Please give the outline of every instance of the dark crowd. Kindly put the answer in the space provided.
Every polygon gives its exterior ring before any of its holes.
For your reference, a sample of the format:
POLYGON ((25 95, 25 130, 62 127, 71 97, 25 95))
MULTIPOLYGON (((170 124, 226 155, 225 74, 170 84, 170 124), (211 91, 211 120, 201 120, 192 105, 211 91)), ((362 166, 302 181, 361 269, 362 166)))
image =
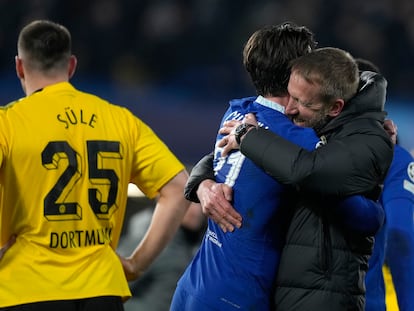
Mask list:
POLYGON ((320 46, 335 46, 348 50, 355 57, 361 57, 369 59, 377 64, 389 81, 388 93, 393 97, 404 98, 413 96, 412 84, 414 77, 414 2, 409 0, 377 0, 355 1, 325 0, 281 0, 277 1, 261 0, 251 1, 243 0, 229 1, 207 0, 74 0, 69 1, 37 0, 2 0, 0 4, 2 26, 0 30, 0 72, 9 71, 15 52, 15 39, 22 25, 34 18, 51 18, 68 26, 72 30, 74 52, 78 55, 80 72, 107 78, 119 83, 149 85, 156 83, 173 84, 179 87, 188 88, 195 92, 209 90, 228 92, 249 87, 241 67, 241 48, 250 33, 263 25, 279 23, 288 20, 305 25, 314 31, 320 46))

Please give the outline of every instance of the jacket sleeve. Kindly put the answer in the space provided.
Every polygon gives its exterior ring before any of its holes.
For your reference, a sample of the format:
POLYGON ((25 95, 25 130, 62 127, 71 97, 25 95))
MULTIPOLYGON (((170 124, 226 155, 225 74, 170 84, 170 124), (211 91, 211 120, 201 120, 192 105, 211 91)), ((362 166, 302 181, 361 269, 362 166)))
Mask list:
POLYGON ((328 143, 312 151, 308 151, 296 145, 269 131, 260 128, 249 131, 241 142, 241 152, 282 184, 295 186, 297 190, 306 191, 328 196, 332 195, 346 196, 356 194, 363 194, 373 191, 382 183, 392 159, 393 147, 386 135, 373 135, 371 131, 364 135, 364 129, 359 129, 359 133, 353 133, 337 139, 331 138, 328 143))
POLYGON ((194 202, 199 203, 199 200, 196 192, 200 183, 204 180, 209 179, 215 180, 214 172, 213 167, 213 160, 214 156, 212 152, 202 158, 193 168, 191 172, 188 180, 184 190, 184 195, 187 200, 194 202))

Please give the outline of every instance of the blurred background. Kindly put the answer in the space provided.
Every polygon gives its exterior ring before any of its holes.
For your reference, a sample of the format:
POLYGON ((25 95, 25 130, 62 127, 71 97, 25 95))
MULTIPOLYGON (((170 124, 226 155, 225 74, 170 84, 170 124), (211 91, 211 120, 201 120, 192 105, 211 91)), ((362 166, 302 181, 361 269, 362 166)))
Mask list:
POLYGON ((335 46, 349 51, 354 56, 368 59, 377 64, 388 81, 387 108, 389 115, 398 125, 400 144, 414 153, 413 116, 414 86, 414 0, 282 0, 276 1, 254 0, 169 0, 0 0, 0 105, 24 96, 14 72, 14 60, 17 36, 22 26, 34 19, 51 19, 68 27, 72 34, 74 52, 78 57, 78 70, 72 82, 79 89, 94 93, 114 103, 127 107, 151 126, 170 147, 186 164, 191 165, 211 150, 220 119, 229 99, 254 95, 254 91, 242 66, 242 50, 245 42, 254 31, 265 25, 291 21, 308 27, 313 31, 320 46, 335 46))

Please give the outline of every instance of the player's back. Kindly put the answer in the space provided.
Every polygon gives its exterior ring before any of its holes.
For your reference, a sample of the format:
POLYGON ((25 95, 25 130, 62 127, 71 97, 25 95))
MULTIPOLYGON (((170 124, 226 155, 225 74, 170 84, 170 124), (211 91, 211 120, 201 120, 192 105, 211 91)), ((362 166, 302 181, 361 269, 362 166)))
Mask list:
POLYGON ((126 109, 110 104, 95 96, 77 91, 66 81, 48 87, 9 105, 0 111, 0 142, 2 157, 0 180, 2 185, 0 213, 0 245, 4 244, 12 233, 17 235, 17 241, 0 262, 0 283, 8 284, 7 288, 0 286, 0 307, 41 300, 71 299, 95 296, 106 294, 125 296, 130 294, 124 278, 121 264, 113 249, 118 242, 126 204, 128 183, 133 175, 132 168, 133 147, 132 142, 137 140, 139 123, 126 109), (35 284, 30 284, 31 280, 36 280, 35 284))
MULTIPOLYGON (((279 204, 284 187, 245 157, 238 151, 232 153, 226 157, 221 157, 221 148, 215 148, 214 166, 217 182, 224 182, 233 188, 233 204, 235 208, 243 217, 243 226, 230 233, 224 233, 218 225, 209 219, 207 230, 199 250, 180 280, 179 286, 190 292, 206 304, 220 310, 233 310, 235 307, 245 309, 261 306, 261 311, 269 308, 272 286, 279 259, 279 252, 283 244, 283 233, 279 231, 279 223, 288 221, 280 214, 279 204)), ((279 105, 263 98, 250 97, 231 101, 229 108, 223 117, 222 123, 227 120, 242 120, 245 114, 250 112, 255 113, 260 125, 275 131, 282 132, 288 137, 298 136, 297 140, 307 141, 302 131, 310 131, 314 139, 307 143, 313 147, 318 139, 311 130, 296 127, 282 114, 283 108, 279 105)), ((221 140, 219 134, 216 141, 221 140)))
MULTIPOLYGON (((216 147, 214 163, 216 174, 216 181, 226 183, 234 188, 234 206, 243 217, 243 226, 230 233, 224 233, 219 226, 209 219, 205 236, 197 253, 179 281, 179 285, 210 307, 219 310, 232 310, 236 308, 247 309, 260 306, 260 310, 268 310, 271 294, 272 284, 278 263, 278 250, 281 246, 276 229, 276 212, 279 199, 279 192, 282 188, 277 182, 237 151, 224 158, 220 158, 220 152, 216 147)), ((240 106, 232 104, 222 120, 242 118, 247 109, 253 102, 255 98, 241 100, 240 106)))

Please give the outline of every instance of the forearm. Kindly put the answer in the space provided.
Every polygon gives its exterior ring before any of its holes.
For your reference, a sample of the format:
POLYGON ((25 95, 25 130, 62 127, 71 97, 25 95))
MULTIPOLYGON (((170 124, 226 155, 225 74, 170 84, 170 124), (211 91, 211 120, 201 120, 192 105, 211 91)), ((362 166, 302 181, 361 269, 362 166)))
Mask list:
POLYGON ((132 280, 137 278, 145 271, 161 252, 170 241, 176 233, 181 224, 185 214, 189 208, 190 202, 183 197, 183 188, 187 178, 187 174, 182 172, 161 189, 149 228, 140 243, 131 255, 127 258, 128 264, 126 271, 127 280, 132 280))
POLYGON ((203 225, 205 220, 205 216, 202 213, 202 209, 199 203, 196 203, 192 202, 189 207, 182 221, 182 225, 185 229, 193 231, 198 231, 203 225))
POLYGON ((168 207, 164 206, 162 202, 156 206, 151 223, 144 237, 131 256, 135 266, 134 271, 139 275, 146 271, 150 265, 167 245, 170 241, 177 231, 181 224, 182 218, 184 215, 182 207, 188 203, 180 202, 169 202, 168 207))
POLYGON ((186 185, 184 191, 185 198, 193 202, 198 203, 200 202, 197 194, 197 190, 200 183, 204 180, 208 179, 215 180, 214 172, 213 167, 213 162, 214 156, 212 152, 202 158, 193 168, 191 172, 190 176, 186 185))
POLYGON ((301 147, 289 142, 282 138, 280 136, 262 128, 255 129, 252 129, 244 135, 240 147, 240 151, 248 158, 280 182, 284 184, 294 184, 295 180, 291 178, 292 174, 291 167, 287 165, 279 165, 282 163, 288 163, 292 157, 300 152, 301 147), (279 152, 281 148, 279 144, 283 144, 283 148, 285 148, 285 152, 279 152))

